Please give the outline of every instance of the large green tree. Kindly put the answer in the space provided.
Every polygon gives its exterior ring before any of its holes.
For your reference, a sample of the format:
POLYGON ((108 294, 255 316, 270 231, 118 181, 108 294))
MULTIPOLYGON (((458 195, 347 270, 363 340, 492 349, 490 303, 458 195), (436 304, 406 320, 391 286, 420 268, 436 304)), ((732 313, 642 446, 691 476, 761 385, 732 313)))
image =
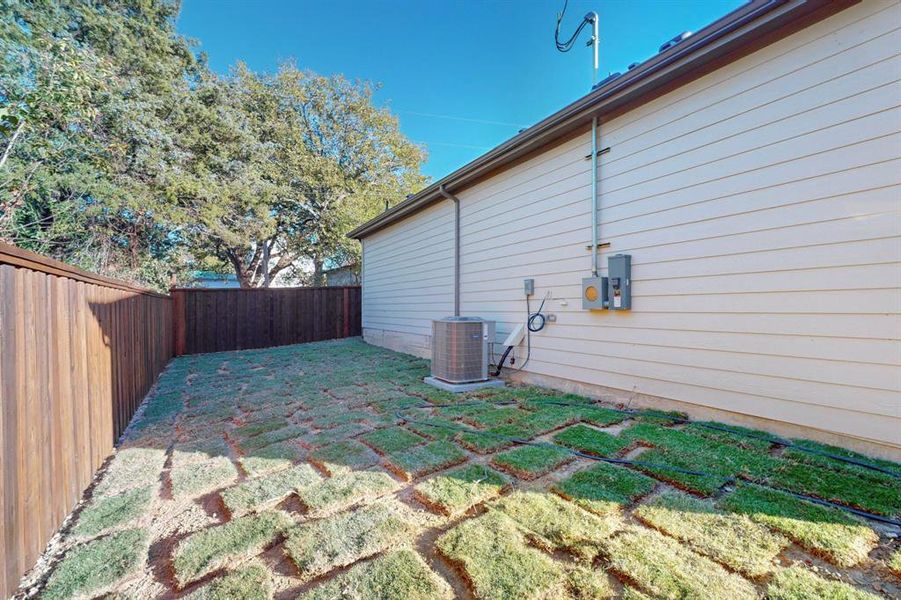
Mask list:
POLYGON ((349 229, 378 213, 388 201, 395 201, 424 183, 419 171, 424 152, 401 134, 395 117, 372 103, 373 86, 338 76, 325 77, 285 64, 273 75, 257 75, 240 64, 228 78, 206 77, 197 90, 199 101, 185 115, 184 155, 190 157, 185 166, 167 179, 167 196, 172 199, 171 221, 178 223, 195 256, 232 267, 243 287, 263 286, 279 277, 295 282, 320 284, 325 264, 355 261, 359 247, 343 236, 349 229))
POLYGON ((174 30, 174 20, 179 4, 168 0, 0 0, 0 238, 93 270, 164 287, 180 262, 171 260, 178 242, 156 215, 157 196, 152 183, 175 163, 173 111, 188 93, 198 67, 188 42, 174 30))
POLYGON ((227 77, 211 73, 173 23, 179 7, 175 0, 0 0, 0 238, 91 270, 164 288, 175 278, 183 278, 190 268, 234 271, 244 287, 266 285, 277 279, 302 283, 321 283, 323 267, 355 261, 360 250, 343 234, 424 183, 419 171, 424 153, 401 134, 394 116, 373 104, 373 86, 338 76, 325 77, 286 64, 273 75, 255 74, 241 64, 227 77))

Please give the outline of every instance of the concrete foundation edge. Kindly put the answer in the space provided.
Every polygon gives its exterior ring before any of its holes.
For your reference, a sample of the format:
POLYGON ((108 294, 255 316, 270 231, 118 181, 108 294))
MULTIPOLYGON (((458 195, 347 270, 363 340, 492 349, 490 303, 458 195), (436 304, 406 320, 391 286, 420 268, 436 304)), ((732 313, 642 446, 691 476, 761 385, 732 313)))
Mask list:
POLYGON ((423 380, 425 384, 431 385, 439 389, 453 393, 464 393, 487 388, 500 388, 505 387, 506 383, 503 379, 490 379, 486 381, 463 383, 449 383, 433 377, 425 377, 423 380))

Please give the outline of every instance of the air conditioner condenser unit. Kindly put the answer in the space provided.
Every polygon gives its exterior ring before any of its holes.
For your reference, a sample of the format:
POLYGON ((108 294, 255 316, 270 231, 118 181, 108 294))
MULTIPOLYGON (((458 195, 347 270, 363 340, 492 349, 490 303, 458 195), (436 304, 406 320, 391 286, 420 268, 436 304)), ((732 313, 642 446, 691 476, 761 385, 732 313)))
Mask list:
POLYGON ((432 351, 431 374, 433 378, 452 384, 461 384, 486 381, 490 378, 488 366, 491 359, 490 349, 495 337, 495 322, 476 317, 448 317, 432 322, 432 336, 431 341, 432 351))

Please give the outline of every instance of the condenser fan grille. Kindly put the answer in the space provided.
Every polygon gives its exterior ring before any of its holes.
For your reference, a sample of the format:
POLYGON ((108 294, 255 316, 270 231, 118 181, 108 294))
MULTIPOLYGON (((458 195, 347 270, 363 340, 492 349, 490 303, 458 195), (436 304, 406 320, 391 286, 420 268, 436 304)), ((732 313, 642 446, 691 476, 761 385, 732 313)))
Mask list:
POLYGON ((487 380, 487 344, 485 323, 482 319, 471 317, 460 317, 433 321, 432 338, 432 376, 450 383, 462 383, 487 380))

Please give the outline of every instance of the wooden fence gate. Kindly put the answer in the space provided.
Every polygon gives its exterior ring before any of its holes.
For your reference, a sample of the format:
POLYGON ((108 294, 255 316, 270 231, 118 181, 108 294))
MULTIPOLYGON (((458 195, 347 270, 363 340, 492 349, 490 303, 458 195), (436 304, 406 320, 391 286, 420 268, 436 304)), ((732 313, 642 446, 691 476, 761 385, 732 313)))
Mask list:
POLYGON ((361 286, 339 287, 315 287, 243 289, 175 288, 170 291, 174 302, 175 346, 177 355, 268 347, 357 336, 361 335, 361 286))

